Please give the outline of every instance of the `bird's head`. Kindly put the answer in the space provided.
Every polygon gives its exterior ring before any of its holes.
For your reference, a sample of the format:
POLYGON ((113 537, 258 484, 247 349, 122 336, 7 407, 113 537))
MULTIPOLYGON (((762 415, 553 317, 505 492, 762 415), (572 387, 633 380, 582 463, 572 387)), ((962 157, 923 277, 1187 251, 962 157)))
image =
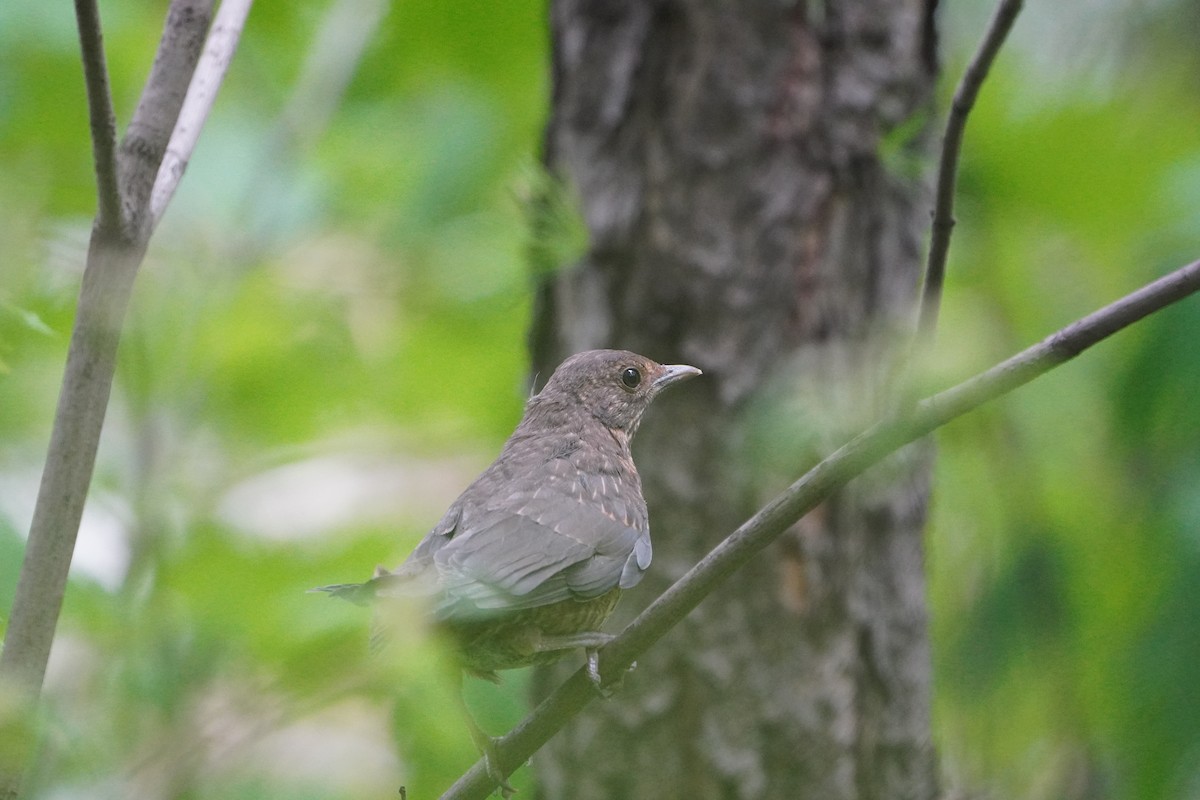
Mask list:
POLYGON ((567 359, 557 368, 536 400, 571 403, 609 428, 623 431, 630 436, 636 431, 644 411, 661 390, 678 381, 701 374, 701 370, 687 365, 664 365, 630 351, 614 350, 595 350, 579 353, 567 359))

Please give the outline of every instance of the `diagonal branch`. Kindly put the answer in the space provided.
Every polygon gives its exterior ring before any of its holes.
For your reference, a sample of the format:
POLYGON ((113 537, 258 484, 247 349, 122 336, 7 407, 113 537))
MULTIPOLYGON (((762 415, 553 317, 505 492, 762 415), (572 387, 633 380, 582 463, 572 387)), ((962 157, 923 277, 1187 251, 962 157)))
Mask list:
POLYGON ((211 19, 214 0, 172 0, 154 62, 120 147, 121 188, 123 200, 133 223, 134 236, 146 242, 153 228, 149 212, 151 193, 202 51, 211 19))
POLYGON ((203 52, 192 76, 150 195, 149 222, 151 230, 156 227, 177 189, 217 95, 232 57, 237 48, 253 0, 222 0, 207 39, 203 52))
POLYGON ((944 132, 936 188, 936 196, 918 326, 919 341, 927 347, 934 337, 938 318, 950 241, 954 225, 954 201, 959 155, 967 121, 983 83, 1022 6, 1022 0, 1000 0, 987 31, 956 89, 944 132))
MULTIPOLYGON (((996 366, 917 404, 910 414, 879 422, 827 457, 751 517, 659 597, 608 645, 600 649, 600 672, 606 681, 622 674, 644 650, 650 647, 729 577, 835 490, 900 448, 923 437, 952 420, 1035 379, 1134 322, 1200 290, 1200 261, 1196 261, 1077 321, 996 366)), ((506 776, 523 763, 597 694, 581 668, 508 734, 497 741, 498 763, 506 776)), ((442 800, 483 800, 495 787, 481 759, 442 796, 442 800)))
POLYGON ((100 229, 116 232, 122 225, 120 195, 118 187, 116 145, 116 125, 107 72, 101 25, 95 0, 75 0, 75 6, 89 111, 89 118, 97 183, 98 207, 96 223, 100 229))

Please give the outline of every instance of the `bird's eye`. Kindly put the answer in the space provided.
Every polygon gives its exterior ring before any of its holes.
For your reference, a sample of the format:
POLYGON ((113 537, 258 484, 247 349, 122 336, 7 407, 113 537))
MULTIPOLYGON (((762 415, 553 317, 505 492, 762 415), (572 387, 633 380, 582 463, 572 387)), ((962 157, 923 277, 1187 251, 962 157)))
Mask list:
POLYGON ((642 379, 642 373, 636 368, 632 367, 628 367, 621 373, 621 380, 625 387, 632 389, 636 388, 640 383, 642 379))

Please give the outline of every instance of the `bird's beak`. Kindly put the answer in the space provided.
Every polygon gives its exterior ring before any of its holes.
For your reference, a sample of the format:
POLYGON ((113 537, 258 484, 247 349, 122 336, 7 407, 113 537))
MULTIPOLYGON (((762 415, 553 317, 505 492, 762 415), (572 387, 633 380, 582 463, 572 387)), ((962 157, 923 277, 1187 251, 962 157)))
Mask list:
POLYGON ((653 387, 658 390, 678 381, 703 374, 701 370, 695 367, 687 365, 662 365, 662 371, 658 377, 653 380, 653 387))

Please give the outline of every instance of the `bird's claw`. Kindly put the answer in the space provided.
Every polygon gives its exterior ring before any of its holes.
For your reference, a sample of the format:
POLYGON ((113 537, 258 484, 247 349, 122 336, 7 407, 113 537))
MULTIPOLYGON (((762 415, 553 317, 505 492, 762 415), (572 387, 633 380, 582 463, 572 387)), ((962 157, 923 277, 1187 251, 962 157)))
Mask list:
POLYGON ((599 670, 599 653, 597 649, 589 647, 586 651, 586 670, 588 677, 599 693, 607 699, 615 691, 613 687, 606 686, 602 683, 602 679, 599 670))
POLYGON ((636 669, 638 663, 633 661, 617 679, 606 684, 602 680, 599 670, 599 653, 597 648, 586 648, 586 674, 598 693, 606 700, 623 687, 625 676, 636 669))
POLYGON ((512 797, 517 791, 507 780, 501 768, 496 747, 496 740, 489 737, 481 748, 487 775, 496 785, 496 791, 505 800, 512 797))
POLYGON ((486 773, 496 786, 496 790, 506 800, 518 791, 508 783, 505 775, 500 766, 498 747, 498 739, 489 736, 478 725, 470 714, 463 701, 462 708, 472 741, 483 758, 486 773))

